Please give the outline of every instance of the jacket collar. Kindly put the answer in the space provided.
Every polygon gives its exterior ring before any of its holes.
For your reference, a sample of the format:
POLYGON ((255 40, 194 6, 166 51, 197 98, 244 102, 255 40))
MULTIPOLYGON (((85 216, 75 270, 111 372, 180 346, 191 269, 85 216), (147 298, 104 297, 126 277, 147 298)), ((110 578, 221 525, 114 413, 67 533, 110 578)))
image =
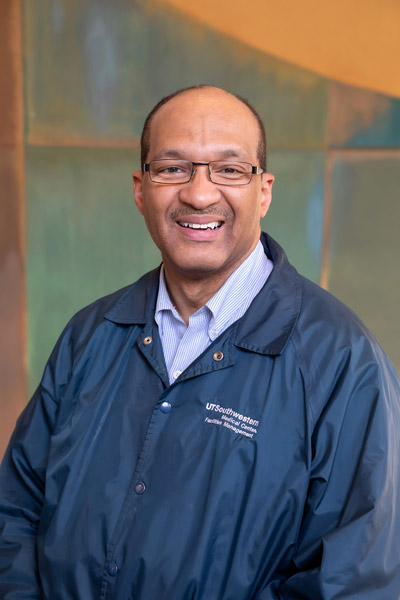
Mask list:
POLYGON ((155 308, 158 290, 160 266, 159 267, 147 273, 138 280, 131 286, 127 290, 105 314, 104 317, 108 320, 118 324, 145 324, 154 319, 155 308))
POLYGON ((265 285, 253 301, 247 312, 238 323, 235 344, 240 347, 263 354, 277 355, 282 353, 291 335, 300 313, 301 299, 301 279, 295 268, 290 264, 283 250, 277 242, 266 233, 262 233, 261 238, 266 254, 274 262, 274 267, 265 285))
MULTIPOLYGON (((235 345, 253 352, 275 355, 282 353, 290 337, 299 315, 301 302, 301 288, 300 277, 295 269, 288 261, 283 249, 267 233, 262 233, 261 238, 265 251, 274 264, 274 268, 265 285, 253 301, 245 315, 235 325, 235 345)), ((106 319, 118 324, 135 324, 142 325, 153 322, 158 289, 160 266, 158 268, 146 274, 130 287, 117 301, 105 315, 106 319)))

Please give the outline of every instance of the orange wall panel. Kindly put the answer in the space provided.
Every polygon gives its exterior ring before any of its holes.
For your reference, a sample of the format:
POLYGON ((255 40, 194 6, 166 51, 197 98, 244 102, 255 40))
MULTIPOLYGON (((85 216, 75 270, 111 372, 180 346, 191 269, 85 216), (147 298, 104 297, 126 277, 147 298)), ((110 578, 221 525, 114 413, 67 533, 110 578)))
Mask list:
POLYGON ((400 78, 398 64, 400 53, 400 3, 396 0, 337 0, 333 2, 327 0, 256 0, 246 3, 241 0, 191 0, 158 0, 161 4, 166 4, 203 23, 248 45, 329 78, 395 96, 400 96, 400 78))
POLYGON ((0 55, 0 134, 0 332, 0 379, 1 383, 0 402, 0 457, 2 455, 18 415, 25 402, 26 385, 25 362, 25 292, 24 269, 24 167, 22 86, 21 25, 20 3, 13 0, 3 0, 0 4, 0 38, 2 42, 2 51, 0 55))

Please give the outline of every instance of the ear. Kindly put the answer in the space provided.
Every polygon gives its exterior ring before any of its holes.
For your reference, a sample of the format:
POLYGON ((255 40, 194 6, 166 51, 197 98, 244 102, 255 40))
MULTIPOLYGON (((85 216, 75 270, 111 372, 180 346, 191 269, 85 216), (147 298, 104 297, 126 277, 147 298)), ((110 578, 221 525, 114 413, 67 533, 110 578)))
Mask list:
POLYGON ((133 172, 132 177, 133 175, 133 186, 134 200, 139 211, 143 216, 143 172, 139 170, 133 172))
POLYGON ((261 194, 260 215, 260 219, 265 216, 269 208, 271 202, 272 196, 272 186, 274 182, 274 176, 269 173, 263 173, 262 176, 261 194))

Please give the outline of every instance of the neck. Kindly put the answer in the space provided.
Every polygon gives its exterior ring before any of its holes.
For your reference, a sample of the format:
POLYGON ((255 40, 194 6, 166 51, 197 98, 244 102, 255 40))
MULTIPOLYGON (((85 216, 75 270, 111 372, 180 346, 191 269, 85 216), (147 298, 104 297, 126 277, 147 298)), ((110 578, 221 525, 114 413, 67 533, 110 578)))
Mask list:
POLYGON ((225 268, 211 272, 201 272, 194 270, 184 270, 178 269, 176 265, 166 257, 163 256, 163 263, 166 285, 170 299, 187 326, 188 325, 190 316, 205 305, 218 291, 229 277, 246 259, 252 253, 258 242, 258 237, 254 243, 244 255, 237 261, 225 266, 225 268))
POLYGON ((188 325, 189 321, 189 317, 206 304, 207 302, 222 286, 231 273, 220 275, 209 276, 205 278, 197 278, 178 277, 170 272, 164 264, 165 279, 168 291, 171 301, 184 321, 188 325))

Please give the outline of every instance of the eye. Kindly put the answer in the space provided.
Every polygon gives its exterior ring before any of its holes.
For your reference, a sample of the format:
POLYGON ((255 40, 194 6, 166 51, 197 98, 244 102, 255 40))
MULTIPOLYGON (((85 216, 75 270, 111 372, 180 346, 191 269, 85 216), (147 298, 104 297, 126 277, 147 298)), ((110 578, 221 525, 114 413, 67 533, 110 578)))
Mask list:
POLYGON ((158 173, 172 174, 179 173, 185 170, 180 166, 176 165, 168 165, 170 166, 160 167, 157 170, 158 173))
POLYGON ((221 163, 214 163, 212 169, 215 174, 221 177, 228 178, 239 178, 245 175, 249 172, 248 165, 241 163, 219 162, 221 163))
POLYGON ((183 161, 173 161, 169 160, 152 161, 151 166, 151 175, 153 180, 160 180, 160 182, 165 182, 190 178, 191 170, 190 163, 188 164, 183 161))
POLYGON ((229 166, 231 167, 225 167, 219 170, 219 172, 229 174, 233 174, 239 172, 239 170, 235 167, 229 166))

